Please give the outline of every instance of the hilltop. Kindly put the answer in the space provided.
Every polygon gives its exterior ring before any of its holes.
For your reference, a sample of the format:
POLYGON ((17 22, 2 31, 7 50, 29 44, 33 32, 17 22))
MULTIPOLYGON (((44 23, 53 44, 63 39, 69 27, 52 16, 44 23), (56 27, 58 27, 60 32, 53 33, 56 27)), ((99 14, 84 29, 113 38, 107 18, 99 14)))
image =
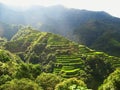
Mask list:
POLYGON ((5 37, 9 40, 10 40, 20 27, 19 26, 17 30, 16 23, 17 25, 17 26, 22 25, 30 25, 36 28, 40 31, 49 32, 61 35, 71 40, 80 44, 83 44, 91 48, 96 50, 105 52, 111 55, 118 56, 119 58, 120 48, 120 44, 119 46, 120 41, 119 39, 120 35, 119 30, 120 32, 120 25, 119 27, 120 19, 120 18, 115 17, 103 11, 95 11, 83 10, 68 8, 61 6, 53 6, 49 7, 35 6, 23 11, 21 10, 16 10, 8 7, 3 4, 0 6, 0 28, 5 28, 3 29, 3 33, 2 35, 0 34, 1 37, 5 37), (15 26, 14 28, 12 24, 15 24, 15 26), (4 25, 2 24, 1 23, 4 23, 4 25))
POLYGON ((112 56, 110 56, 102 52, 98 52, 91 49, 83 45, 80 45, 63 37, 59 35, 54 34, 45 32, 40 32, 35 30, 30 27, 27 27, 23 28, 16 33, 11 40, 12 41, 8 41, 3 47, 13 53, 18 55, 25 63, 39 64, 43 67, 41 67, 42 72, 53 73, 60 76, 64 78, 70 78, 75 77, 82 80, 87 84, 89 88, 93 88, 96 89, 103 81, 107 76, 117 68, 120 67, 120 59, 116 57, 112 56))

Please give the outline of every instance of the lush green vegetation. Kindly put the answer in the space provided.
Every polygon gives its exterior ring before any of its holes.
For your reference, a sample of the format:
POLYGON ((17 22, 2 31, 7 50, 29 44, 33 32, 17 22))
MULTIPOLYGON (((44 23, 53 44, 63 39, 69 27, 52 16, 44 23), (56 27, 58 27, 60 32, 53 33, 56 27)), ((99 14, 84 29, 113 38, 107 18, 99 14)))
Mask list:
POLYGON ((14 79, 8 82, 1 86, 0 85, 0 90, 42 90, 42 88, 36 83, 31 80, 27 79, 28 78, 24 78, 22 79, 18 80, 20 79, 14 79))
POLYGON ((105 79, 103 84, 99 87, 99 90, 119 90, 120 88, 120 68, 117 69, 106 78, 108 79, 105 79))
POLYGON ((79 80, 78 80, 75 78, 71 78, 69 79, 68 79, 60 83, 56 86, 55 90, 89 90, 91 89, 87 89, 86 85, 83 81, 79 80))
POLYGON ((88 46, 89 47, 93 48, 94 49, 99 51, 103 51, 111 55, 118 56, 119 58, 120 48, 120 44, 119 44, 120 42, 119 37, 120 39, 119 26, 118 22, 120 22, 119 19, 111 18, 109 17, 108 19, 106 18, 99 20, 95 19, 95 18, 91 20, 90 20, 74 30, 74 34, 77 39, 74 40, 78 40, 78 42, 88 46))
POLYGON ((120 18, 113 17, 108 14, 104 12, 93 12, 85 10, 67 9, 63 7, 59 6, 48 8, 38 7, 31 10, 26 11, 26 13, 22 12, 18 13, 19 12, 13 11, 5 7, 4 5, 0 4, 0 12, 3 14, 0 18, 0 90, 92 90, 120 90, 120 60, 119 56, 120 50, 120 39, 119 41, 120 35, 119 31, 120 25, 120 18), (25 27, 21 25, 14 25, 17 24, 21 24, 25 25, 30 24, 42 31, 47 31, 47 32, 41 32, 37 31, 29 26, 25 27), (84 46, 84 44, 92 48, 101 51, 105 51, 103 52, 98 52, 89 48, 84 46), (61 36, 57 35, 60 34, 70 39, 69 40, 61 36), (75 41, 83 45, 80 45, 74 42, 70 41, 71 40, 75 41), (108 54, 113 55, 115 56, 109 56, 108 54), (54 34, 48 32, 58 33, 54 34), (40 12, 44 10, 44 12, 40 12), (103 53, 105 52, 109 54, 103 53))
POLYGON ((51 32, 53 33, 62 35, 72 40, 85 45, 96 50, 102 51, 107 53, 110 55, 118 56, 119 58, 120 48, 120 39, 119 41, 120 35, 120 27, 119 22, 120 24, 120 18, 115 17, 105 12, 101 11, 93 11, 74 9, 68 9, 62 6, 44 7, 32 7, 28 10, 23 11, 19 10, 13 10, 7 7, 6 5, 0 4, 0 14, 1 12, 0 19, 0 37, 5 37, 10 40, 10 39, 17 31, 19 27, 15 24, 30 25, 31 25, 41 31, 51 32))
POLYGON ((9 86, 12 89, 18 88, 18 90, 22 90, 20 89, 23 88, 23 90, 59 90, 88 90, 90 89, 97 90, 98 88, 103 82, 115 69, 120 67, 120 58, 112 56, 110 56, 102 52, 97 52, 83 45, 80 45, 58 35, 50 33, 36 31, 30 27, 24 27, 26 28, 21 28, 18 33, 14 35, 12 39, 9 41, 4 42, 2 46, 4 50, 0 50, 0 79, 0 85, 1 83, 0 89, 3 90, 9 90, 9 86), (26 86, 21 86, 24 84, 26 86))

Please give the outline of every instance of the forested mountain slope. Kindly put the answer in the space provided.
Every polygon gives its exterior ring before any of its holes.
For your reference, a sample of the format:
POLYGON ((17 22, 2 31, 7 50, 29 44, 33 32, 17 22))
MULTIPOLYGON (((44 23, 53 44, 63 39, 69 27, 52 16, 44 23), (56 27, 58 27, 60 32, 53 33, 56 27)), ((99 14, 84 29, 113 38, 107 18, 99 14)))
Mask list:
POLYGON ((42 71, 56 74, 64 78, 70 78, 75 77, 82 80, 87 84, 89 88, 92 88, 97 89, 97 88, 110 73, 114 71, 114 69, 120 67, 120 59, 116 57, 112 56, 110 56, 102 52, 97 52, 83 45, 80 45, 69 40, 61 36, 50 33, 45 32, 41 32, 34 30, 30 27, 25 27, 27 28, 22 28, 12 39, 12 40, 8 42, 4 45, 5 49, 6 49, 18 55, 24 62, 29 63, 38 64, 38 63, 42 65, 41 70, 42 68, 42 71))
POLYGON ((95 90, 99 89, 100 90, 105 90, 110 89, 119 90, 120 82, 120 54, 119 56, 120 50, 120 18, 114 17, 105 12, 101 11, 97 12, 98 11, 93 11, 74 9, 69 9, 62 6, 43 7, 39 6, 35 6, 23 11, 19 9, 12 8, 2 4, 0 4, 0 90, 74 90, 72 89, 79 90, 87 90, 91 89, 95 90), (38 29, 37 30, 30 27, 31 26, 38 29), (103 52, 97 52, 99 51, 105 51, 103 52), (115 56, 109 56, 113 54, 115 56))
MULTIPOLYGON (((105 12, 101 11, 98 12, 85 10, 73 9, 69 9, 62 6, 43 7, 39 6, 35 6, 23 11, 21 10, 16 10, 8 7, 2 4, 0 6, 0 20, 1 22, 9 24, 10 26, 11 28, 11 24, 15 24, 30 25, 36 28, 41 31, 51 32, 57 34, 59 34, 65 37, 78 43, 86 45, 91 48, 101 51, 103 51, 111 55, 119 56, 120 50, 120 44, 119 46, 120 39, 119 41, 120 33, 120 27, 119 22, 120 24, 120 19, 116 17, 114 17, 105 12)), ((17 30, 16 29, 12 30, 7 28, 10 27, 5 25, 1 25, 6 29, 2 30, 7 33, 3 33, 3 35, 0 35, 1 36, 7 37, 9 40, 17 30)))
POLYGON ((119 90, 120 88, 120 68, 117 69, 106 78, 108 79, 105 79, 103 84, 100 86, 98 90, 112 90, 110 89, 119 90))

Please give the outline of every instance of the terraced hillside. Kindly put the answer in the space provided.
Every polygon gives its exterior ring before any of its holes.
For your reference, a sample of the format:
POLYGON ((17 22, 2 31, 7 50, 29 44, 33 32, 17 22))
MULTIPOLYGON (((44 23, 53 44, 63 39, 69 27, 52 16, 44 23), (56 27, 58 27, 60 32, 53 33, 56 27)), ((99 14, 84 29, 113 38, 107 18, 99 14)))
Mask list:
POLYGON ((79 47, 83 48, 82 47, 82 45, 80 46, 78 47, 78 45, 74 45, 72 46, 56 46, 55 48, 59 49, 58 48, 60 49, 58 51, 57 49, 56 59, 54 71, 56 73, 58 73, 62 75, 62 77, 68 77, 66 78, 70 77, 79 76, 80 75, 80 71, 83 70, 84 70, 85 66, 85 63, 81 58, 80 52, 76 52, 79 50, 79 47))
POLYGON ((85 81, 88 85, 88 87, 96 89, 110 73, 114 71, 115 68, 120 67, 120 59, 116 57, 110 56, 102 52, 98 52, 94 51, 83 45, 79 45, 69 40, 64 38, 61 36, 50 33, 43 32, 39 32, 29 27, 28 27, 21 29, 12 39, 12 40, 8 42, 4 45, 5 49, 6 49, 20 56, 20 57, 24 62, 36 64, 40 63, 42 66, 42 71, 47 72, 54 73, 61 76, 61 77, 66 78, 76 77, 81 79, 85 81))
POLYGON ((83 61, 79 58, 72 56, 64 55, 63 57, 62 55, 57 57, 57 62, 55 63, 55 67, 54 71, 55 73, 59 73, 62 74, 63 77, 72 77, 80 75, 79 74, 80 68, 84 69, 83 68, 84 66, 84 62, 81 62, 83 61))

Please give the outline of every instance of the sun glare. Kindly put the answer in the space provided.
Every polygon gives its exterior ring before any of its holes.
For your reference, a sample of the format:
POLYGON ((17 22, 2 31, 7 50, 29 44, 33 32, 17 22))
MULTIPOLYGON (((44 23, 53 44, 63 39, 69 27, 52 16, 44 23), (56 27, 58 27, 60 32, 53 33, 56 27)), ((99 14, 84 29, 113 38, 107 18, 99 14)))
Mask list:
POLYGON ((0 0, 0 2, 6 4, 10 6, 15 6, 24 8, 26 7, 35 6, 33 5, 47 6, 58 5, 56 4, 62 5, 69 8, 73 8, 84 9, 96 11, 105 11, 113 15, 118 16, 120 17, 120 13, 118 9, 119 7, 119 0, 0 0))

